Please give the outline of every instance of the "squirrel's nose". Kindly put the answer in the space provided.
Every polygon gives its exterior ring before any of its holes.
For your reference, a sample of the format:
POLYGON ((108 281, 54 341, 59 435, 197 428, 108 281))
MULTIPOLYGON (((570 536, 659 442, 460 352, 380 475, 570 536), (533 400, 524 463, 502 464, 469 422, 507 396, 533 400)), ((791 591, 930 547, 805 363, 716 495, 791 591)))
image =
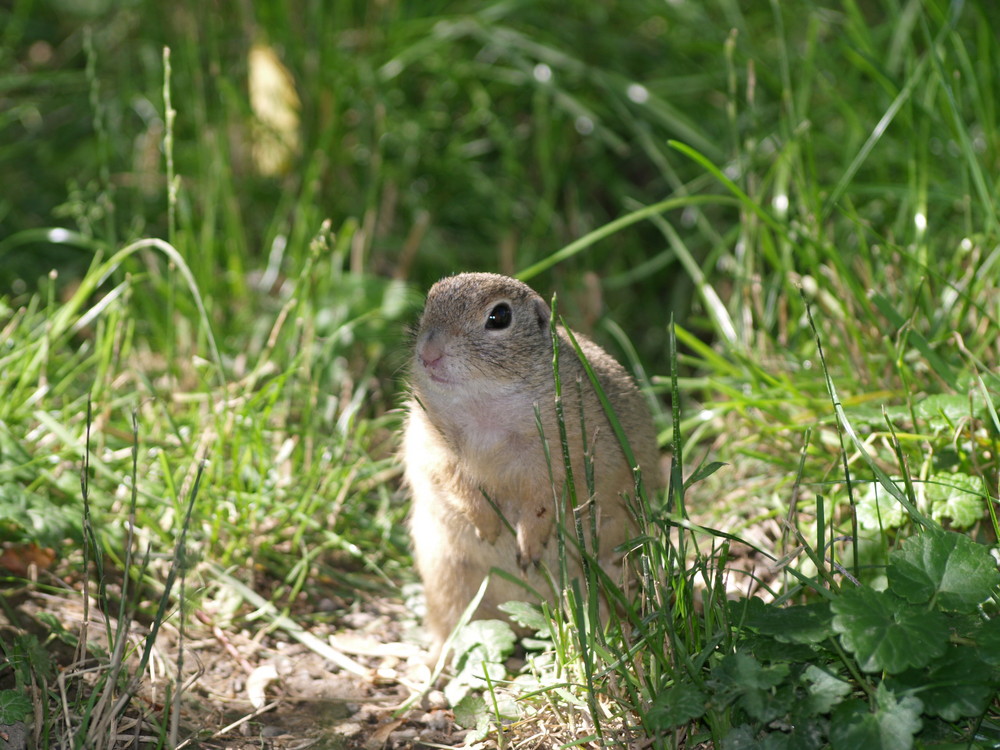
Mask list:
POLYGON ((444 346, 433 337, 428 337, 418 348, 418 357, 422 365, 427 368, 434 369, 439 367, 445 355, 444 346))

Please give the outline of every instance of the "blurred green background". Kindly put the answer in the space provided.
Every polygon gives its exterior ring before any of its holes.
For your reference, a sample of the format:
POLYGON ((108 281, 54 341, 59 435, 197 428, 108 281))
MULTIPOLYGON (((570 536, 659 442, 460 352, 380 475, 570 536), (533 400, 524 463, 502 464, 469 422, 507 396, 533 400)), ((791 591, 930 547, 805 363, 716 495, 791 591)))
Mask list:
MULTIPOLYGON (((1000 16, 992 3, 904 2, 559 2, 129 2, 17 0, 0 9, 0 158, 4 188, 0 197, 0 281, 5 289, 28 292, 54 267, 65 281, 88 267, 94 246, 41 240, 31 229, 63 227, 113 247, 140 236, 168 237, 188 260, 217 319, 240 318, 254 272, 268 267, 294 277, 323 219, 336 231, 357 223, 345 267, 368 274, 404 278, 420 289, 445 273, 473 269, 515 272, 626 212, 674 195, 724 191, 704 168, 667 145, 674 138, 702 153, 794 233, 810 236, 801 246, 767 247, 731 205, 694 206, 667 216, 727 303, 751 281, 764 284, 758 325, 775 332, 774 297, 788 271, 810 272, 825 253, 872 268, 871 244, 920 242, 914 213, 954 227, 930 253, 950 254, 988 220, 968 198, 977 188, 954 123, 974 121, 966 135, 991 191, 998 150, 993 29, 1000 16), (175 231, 169 228, 165 156, 164 47, 170 47, 174 169, 179 179, 175 231), (918 56, 950 23, 965 48, 937 72, 918 56), (255 110, 251 102, 250 62, 255 44, 277 82, 255 110), (923 85, 931 74, 971 77, 979 92, 923 85), (263 166, 255 153, 270 136, 288 150, 263 166), (291 126, 266 121, 268 105, 296 113, 291 126), (865 157, 855 163, 888 110, 894 115, 865 157), (849 221, 828 223, 833 211, 844 211, 849 221)), ((555 268, 536 284, 544 291, 568 288, 571 317, 590 321, 597 314, 584 271, 600 274, 602 300, 639 340, 641 352, 658 362, 670 313, 701 328, 689 274, 662 233, 646 221, 609 237, 555 268)))
MULTIPOLYGON (((681 367, 689 410, 714 402, 690 441, 722 440, 735 426, 710 417, 736 412, 757 417, 744 450, 793 472, 802 432, 826 397, 805 305, 811 302, 832 377, 849 391, 899 403, 940 391, 966 396, 965 367, 996 361, 997 176, 1000 172, 998 5, 988 2, 901 0, 778 3, 605 1, 453 3, 19 1, 0 7, 0 292, 12 335, 7 367, 26 367, 0 414, 27 416, 36 404, 35 381, 51 348, 70 360, 58 375, 62 408, 111 386, 118 363, 105 357, 96 375, 71 363, 89 355, 85 326, 110 310, 128 324, 128 341, 100 345, 149 379, 139 389, 212 388, 209 375, 189 372, 185 363, 215 355, 194 300, 202 301, 221 355, 217 374, 231 380, 274 367, 290 390, 282 418, 310 429, 349 429, 354 415, 377 416, 398 405, 406 358, 406 329, 416 318, 421 292, 442 275, 463 270, 521 271, 542 264, 529 281, 545 296, 559 291, 561 312, 649 380, 669 373, 669 320, 682 322, 681 367), (168 240, 180 254, 170 261, 150 250, 128 253, 102 270, 114 252, 141 236, 168 240), (674 207, 612 232, 613 222, 665 199, 674 207), (555 253, 605 228, 555 264, 555 253)), ((657 422, 670 422, 662 398, 657 422)))

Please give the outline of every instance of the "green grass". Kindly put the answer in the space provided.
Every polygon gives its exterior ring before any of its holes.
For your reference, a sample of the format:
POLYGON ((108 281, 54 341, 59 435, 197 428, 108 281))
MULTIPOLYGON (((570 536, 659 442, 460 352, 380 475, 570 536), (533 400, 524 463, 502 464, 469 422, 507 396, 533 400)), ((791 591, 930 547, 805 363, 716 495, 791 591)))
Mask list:
MULTIPOLYGON (((664 746, 914 747, 947 741, 997 744, 995 640, 997 583, 984 576, 970 600, 908 589, 919 548, 932 582, 937 568, 980 566, 985 546, 995 545, 1000 423, 997 167, 1000 161, 998 12, 987 2, 662 3, 621 3, 357 4, 256 4, 225 15, 197 3, 62 7, 21 1, 0 12, 0 158, 5 170, 0 219, 0 541, 20 559, 36 547, 57 550, 59 560, 32 585, 16 570, 5 578, 0 689, 34 687, 31 709, 0 703, 0 722, 30 715, 52 747, 120 719, 144 677, 141 644, 124 649, 120 621, 179 623, 196 609, 212 611, 227 629, 322 625, 339 617, 297 610, 303 601, 391 596, 411 579, 395 449, 409 335, 424 289, 441 275, 460 270, 503 270, 559 297, 561 315, 626 361, 654 397, 662 446, 672 454, 671 488, 642 504, 650 529, 633 554, 644 584, 607 637, 588 627, 582 592, 537 624, 542 633, 522 675, 491 666, 489 684, 466 679, 470 722, 512 744, 536 731, 556 743, 616 745, 632 732, 664 746), (969 700, 957 709, 901 665, 860 648, 852 613, 866 596, 906 623, 911 612, 948 623, 948 636, 887 628, 887 642, 926 639, 984 677, 981 683, 954 681, 941 657, 918 667, 969 700), (263 174, 253 152, 265 137, 247 96, 249 49, 266 43, 290 73, 300 103, 297 147, 275 174, 263 174), (15 604, 30 589, 77 598, 89 579, 92 606, 115 620, 85 665, 78 634, 29 620, 15 604), (744 574, 743 539, 779 560, 774 570, 744 574), (758 593, 791 609, 730 598, 759 574, 758 593), (83 675, 99 663, 109 702, 83 675)), ((161 747, 183 739, 168 708, 146 716, 161 747)))

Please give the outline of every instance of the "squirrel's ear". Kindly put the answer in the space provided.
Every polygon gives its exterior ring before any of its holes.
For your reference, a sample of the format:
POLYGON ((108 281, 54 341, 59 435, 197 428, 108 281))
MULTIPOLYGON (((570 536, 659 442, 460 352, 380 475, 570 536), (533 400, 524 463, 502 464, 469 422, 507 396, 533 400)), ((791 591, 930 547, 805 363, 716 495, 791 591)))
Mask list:
POLYGON ((545 330, 548 326, 550 321, 551 313, 548 306, 541 297, 534 297, 534 302, 536 317, 536 321, 540 330, 545 330))

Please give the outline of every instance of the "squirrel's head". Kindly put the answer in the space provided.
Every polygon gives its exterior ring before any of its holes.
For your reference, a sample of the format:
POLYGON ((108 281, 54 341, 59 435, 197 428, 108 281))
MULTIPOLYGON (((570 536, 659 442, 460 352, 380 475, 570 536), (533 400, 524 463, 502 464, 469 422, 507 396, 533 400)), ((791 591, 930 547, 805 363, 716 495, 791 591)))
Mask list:
POLYGON ((551 313, 545 301, 527 285, 513 278, 490 273, 464 273, 442 279, 430 289, 418 329, 413 366, 415 385, 420 389, 444 390, 455 389, 485 395, 492 386, 499 388, 538 377, 539 371, 550 371, 552 346, 549 328, 551 313))

